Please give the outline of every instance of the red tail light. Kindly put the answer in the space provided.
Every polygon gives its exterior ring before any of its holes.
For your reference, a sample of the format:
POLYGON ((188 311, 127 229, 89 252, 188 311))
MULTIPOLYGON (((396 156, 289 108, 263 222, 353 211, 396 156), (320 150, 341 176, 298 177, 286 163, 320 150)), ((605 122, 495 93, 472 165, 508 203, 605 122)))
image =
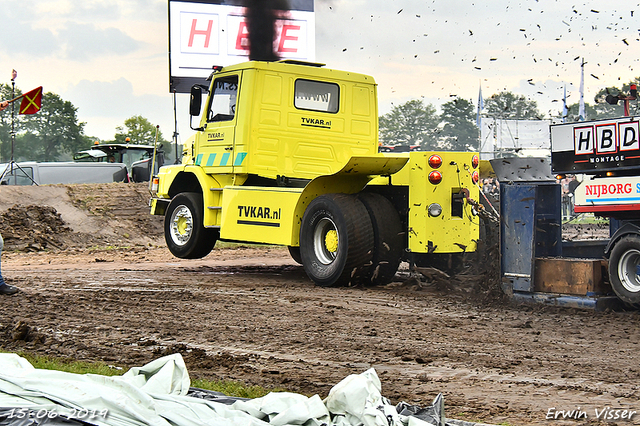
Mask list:
POLYGON ((442 174, 438 171, 433 171, 429 174, 428 178, 430 183, 435 185, 439 184, 442 180, 442 174))
POLYGON ((479 175, 478 171, 474 171, 472 174, 472 180, 474 184, 478 184, 479 180, 479 175))
POLYGON ((439 155, 433 154, 435 155, 431 155, 428 160, 428 163, 430 167, 435 169, 439 168, 442 164, 442 159, 439 155))
POLYGON ((478 155, 474 155, 472 159, 472 166, 475 170, 478 167, 479 163, 479 159, 478 155))

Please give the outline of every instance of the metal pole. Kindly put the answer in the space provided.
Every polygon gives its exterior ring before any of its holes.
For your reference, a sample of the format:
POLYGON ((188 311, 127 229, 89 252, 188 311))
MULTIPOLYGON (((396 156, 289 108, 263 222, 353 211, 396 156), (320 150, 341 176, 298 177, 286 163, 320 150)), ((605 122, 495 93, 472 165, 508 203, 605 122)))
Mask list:
MULTIPOLYGON (((15 134, 15 104, 16 103, 12 102, 11 119, 11 147, 10 170, 10 176, 13 176, 14 180, 14 185, 17 185, 17 179, 14 173, 14 167, 13 169, 14 161, 14 156, 15 134)), ((12 85, 12 99, 15 98, 15 79, 17 74, 14 69, 12 72, 12 77, 11 81, 12 85)))
POLYGON ((174 119, 174 132, 173 136, 175 147, 175 157, 174 164, 179 164, 182 162, 181 161, 178 157, 178 136, 177 117, 176 96, 176 91, 174 88, 173 95, 174 119))
POLYGON ((152 159, 151 170, 149 182, 149 192, 153 195, 152 191, 155 169, 157 150, 157 145, 159 130, 159 125, 157 125, 156 128, 155 138, 154 143, 154 147, 152 159))
MULTIPOLYGON (((12 70, 12 100, 10 101, 12 106, 11 119, 11 157, 10 162, 4 170, 0 176, 0 181, 3 181, 4 177, 7 175, 7 171, 10 171, 9 175, 13 177, 14 181, 13 184, 18 185, 16 175, 18 169, 24 174, 24 176, 29 178, 34 185, 38 185, 35 181, 32 176, 28 175, 25 170, 20 167, 15 161, 14 157, 15 137, 15 109, 14 102, 18 99, 15 96, 15 79, 17 76, 17 72, 14 70, 12 70)), ((21 96, 18 98, 22 98, 22 94, 21 96)))

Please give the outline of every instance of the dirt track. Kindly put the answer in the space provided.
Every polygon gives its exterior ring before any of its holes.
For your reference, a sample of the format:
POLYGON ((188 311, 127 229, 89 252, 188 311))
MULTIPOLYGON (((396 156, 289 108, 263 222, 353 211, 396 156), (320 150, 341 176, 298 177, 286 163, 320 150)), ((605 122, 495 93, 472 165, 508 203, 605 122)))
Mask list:
MULTIPOLYGON (((49 205, 58 211, 65 225, 53 225, 46 239, 34 244, 20 233, 20 225, 12 224, 14 235, 6 244, 11 251, 3 253, 2 270, 9 282, 22 288, 20 295, 4 298, 0 322, 0 344, 4 350, 20 350, 84 360, 101 360, 123 366, 140 365, 165 353, 182 352, 192 377, 235 380, 325 397, 330 387, 346 376, 374 366, 382 380, 383 394, 395 402, 402 400, 426 406, 438 392, 444 392, 447 417, 493 423, 546 424, 549 410, 583 410, 592 422, 606 406, 640 411, 638 376, 640 317, 639 313, 601 313, 534 306, 510 306, 471 292, 455 279, 448 286, 422 285, 402 274, 388 287, 317 289, 282 248, 251 248, 217 249, 204 260, 184 261, 171 257, 161 240, 161 221, 146 215, 144 188, 115 185, 72 188, 20 189, 0 187, 0 215, 15 203, 49 205)), ((618 420, 618 424, 640 424, 640 415, 635 415, 631 422, 618 420)), ((5 215, 0 228, 5 236, 9 222, 5 215)), ((584 421, 556 420, 552 424, 576 424, 584 421)))

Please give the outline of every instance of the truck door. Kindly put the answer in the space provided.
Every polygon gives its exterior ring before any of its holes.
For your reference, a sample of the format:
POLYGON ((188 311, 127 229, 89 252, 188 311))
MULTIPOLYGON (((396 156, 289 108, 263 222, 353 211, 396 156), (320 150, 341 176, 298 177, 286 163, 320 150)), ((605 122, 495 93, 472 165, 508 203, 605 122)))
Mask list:
POLYGON ((240 81, 240 74, 216 77, 213 83, 213 92, 209 98, 209 104, 206 111, 206 125, 204 131, 196 134, 197 141, 195 164, 204 167, 206 173, 232 173, 235 159, 234 150, 236 118, 236 103, 240 81))

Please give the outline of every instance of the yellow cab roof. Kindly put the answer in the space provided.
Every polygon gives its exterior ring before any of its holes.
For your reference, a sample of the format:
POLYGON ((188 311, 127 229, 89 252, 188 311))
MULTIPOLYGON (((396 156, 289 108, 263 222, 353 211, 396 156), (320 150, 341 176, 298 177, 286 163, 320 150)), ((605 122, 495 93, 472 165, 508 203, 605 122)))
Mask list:
POLYGON ((368 75, 346 71, 334 70, 335 69, 324 68, 324 64, 291 60, 282 60, 280 61, 251 61, 223 67, 220 72, 223 73, 249 69, 264 70, 286 73, 299 74, 306 76, 319 78, 349 81, 356 83, 369 84, 376 84, 374 78, 368 75))

